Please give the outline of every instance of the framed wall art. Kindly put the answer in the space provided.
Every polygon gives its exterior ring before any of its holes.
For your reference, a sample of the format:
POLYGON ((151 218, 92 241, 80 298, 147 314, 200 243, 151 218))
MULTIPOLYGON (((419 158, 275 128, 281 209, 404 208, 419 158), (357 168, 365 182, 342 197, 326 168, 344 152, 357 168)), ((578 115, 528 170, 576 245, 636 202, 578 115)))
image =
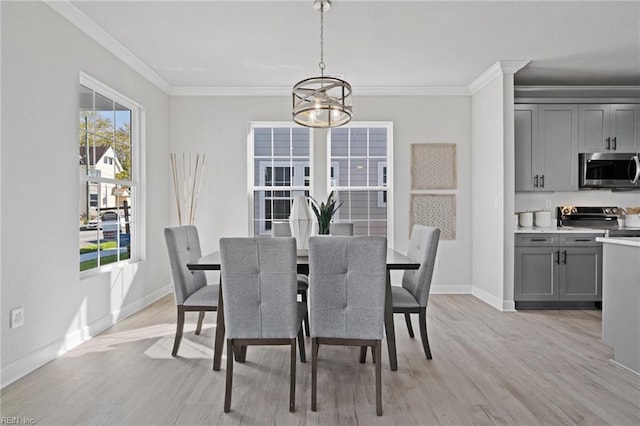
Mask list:
POLYGON ((426 143, 424 144, 411 144, 411 190, 446 189, 457 189, 456 154, 456 143, 426 143))
POLYGON ((440 228, 441 232, 440 239, 445 240, 454 240, 456 233, 456 199, 454 194, 411 194, 410 223, 410 229, 416 224, 431 226, 440 228))

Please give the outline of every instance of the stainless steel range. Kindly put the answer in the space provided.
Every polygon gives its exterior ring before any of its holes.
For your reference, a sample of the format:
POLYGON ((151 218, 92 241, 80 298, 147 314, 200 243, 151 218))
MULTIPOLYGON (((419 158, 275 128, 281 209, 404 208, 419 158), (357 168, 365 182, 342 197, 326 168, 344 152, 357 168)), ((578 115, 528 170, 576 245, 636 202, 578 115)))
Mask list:
POLYGON ((593 206, 589 207, 567 206, 559 206, 557 209, 557 223, 558 227, 569 227, 601 229, 605 232, 605 236, 618 237, 640 237, 640 228, 634 228, 620 227, 618 224, 618 219, 622 213, 618 207, 601 207, 593 206))

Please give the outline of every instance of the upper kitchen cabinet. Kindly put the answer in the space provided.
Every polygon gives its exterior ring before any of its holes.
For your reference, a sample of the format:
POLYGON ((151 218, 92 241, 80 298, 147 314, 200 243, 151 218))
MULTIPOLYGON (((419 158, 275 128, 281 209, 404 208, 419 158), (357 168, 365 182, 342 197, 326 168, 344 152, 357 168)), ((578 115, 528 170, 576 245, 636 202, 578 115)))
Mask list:
POLYGON ((515 191, 573 191, 578 189, 578 120, 579 110, 578 105, 570 104, 516 104, 514 108, 515 126, 515 191))
POLYGON ((579 152, 589 153, 596 152, 637 152, 640 148, 640 105, 636 104, 582 104, 580 108, 579 119, 580 123, 579 144, 579 152))

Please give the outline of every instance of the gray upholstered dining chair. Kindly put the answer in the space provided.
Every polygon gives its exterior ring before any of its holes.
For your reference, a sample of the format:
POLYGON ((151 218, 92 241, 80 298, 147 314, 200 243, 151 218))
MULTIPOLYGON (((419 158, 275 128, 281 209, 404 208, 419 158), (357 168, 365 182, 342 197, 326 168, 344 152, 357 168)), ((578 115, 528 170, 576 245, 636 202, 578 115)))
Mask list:
POLYGON ((401 287, 392 285, 393 312, 404 314, 410 338, 414 337, 410 314, 415 313, 419 314, 419 326, 424 351, 427 359, 432 359, 427 332, 426 312, 440 234, 440 229, 421 225, 414 225, 411 234, 407 256, 411 259, 420 262, 420 268, 416 270, 405 270, 402 278, 401 287))
POLYGON ((301 322, 307 311, 307 305, 297 301, 297 280, 296 275, 297 263, 296 244, 294 238, 221 238, 220 243, 222 294, 223 299, 227 349, 227 364, 224 412, 230 412, 232 388, 234 350, 250 345, 290 345, 290 393, 289 408, 292 413, 295 409, 296 339, 299 345, 301 361, 305 363, 304 340, 301 322))
POLYGON ((328 236, 310 237, 309 259, 310 265, 310 305, 312 352, 312 411, 316 411, 317 391, 317 370, 319 346, 323 344, 371 347, 375 359, 376 395, 376 414, 382 416, 381 351, 381 341, 383 337, 384 312, 386 277, 386 238, 376 236, 364 237, 328 236))
POLYGON ((199 311, 198 323, 195 331, 196 335, 200 334, 204 317, 206 311, 216 311, 218 304, 219 285, 207 285, 205 271, 190 271, 186 265, 202 256, 197 229, 194 225, 165 228, 164 233, 168 251, 173 280, 173 287, 177 311, 177 328, 172 353, 173 358, 177 355, 183 332, 186 311, 199 311))
POLYGON ((330 235, 339 236, 354 236, 354 224, 350 222, 331 222, 330 225, 330 235))
MULTIPOLYGON (((291 228, 289 222, 275 222, 275 220, 272 224, 272 237, 292 237, 291 228)), ((297 283, 298 287, 297 292, 301 297, 302 302, 307 303, 308 297, 307 299, 309 283, 308 276, 305 274, 297 274, 297 283)), ((304 320, 304 327, 306 336, 310 336, 308 313, 304 320)))

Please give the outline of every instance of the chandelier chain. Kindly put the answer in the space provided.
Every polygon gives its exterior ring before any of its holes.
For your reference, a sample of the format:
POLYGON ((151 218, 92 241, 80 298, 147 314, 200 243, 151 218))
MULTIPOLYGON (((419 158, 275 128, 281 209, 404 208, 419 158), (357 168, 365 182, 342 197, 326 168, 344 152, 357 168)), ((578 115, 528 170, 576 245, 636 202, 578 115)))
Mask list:
POLYGON ((321 2, 320 7, 320 13, 321 17, 320 20, 320 58, 319 67, 321 72, 321 76, 323 76, 324 71, 325 67, 323 49, 324 51, 324 24, 323 20, 324 16, 324 2, 321 2))

